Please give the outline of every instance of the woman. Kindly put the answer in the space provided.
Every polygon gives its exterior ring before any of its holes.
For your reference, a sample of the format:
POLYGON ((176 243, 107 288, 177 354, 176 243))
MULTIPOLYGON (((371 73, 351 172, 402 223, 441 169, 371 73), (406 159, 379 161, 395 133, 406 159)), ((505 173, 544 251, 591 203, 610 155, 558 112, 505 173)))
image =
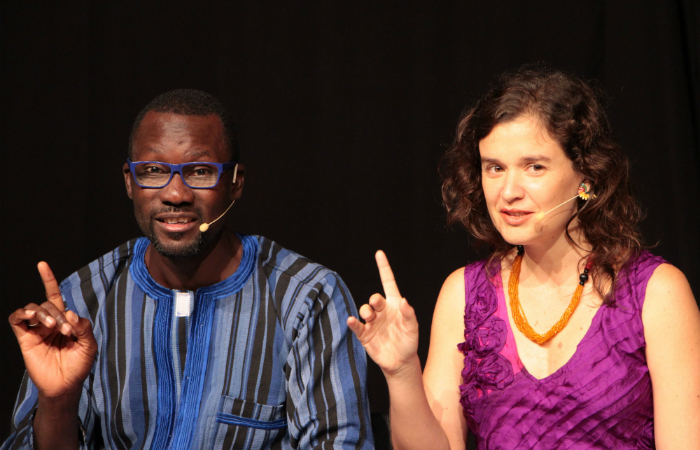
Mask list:
POLYGON ((593 90, 587 84, 562 72, 527 69, 503 77, 459 122, 457 138, 442 162, 443 194, 450 222, 461 223, 480 242, 494 250, 490 258, 455 271, 444 283, 434 313, 429 354, 423 375, 417 354, 418 326, 412 307, 401 296, 384 253, 376 253, 386 298, 376 293, 359 311, 366 325, 352 318, 347 322, 386 376, 391 398, 391 430, 395 449, 464 449, 468 429, 476 435, 480 449, 626 448, 700 449, 700 314, 686 279, 679 270, 641 249, 637 226, 641 214, 628 186, 628 160, 611 138, 607 118, 593 90))

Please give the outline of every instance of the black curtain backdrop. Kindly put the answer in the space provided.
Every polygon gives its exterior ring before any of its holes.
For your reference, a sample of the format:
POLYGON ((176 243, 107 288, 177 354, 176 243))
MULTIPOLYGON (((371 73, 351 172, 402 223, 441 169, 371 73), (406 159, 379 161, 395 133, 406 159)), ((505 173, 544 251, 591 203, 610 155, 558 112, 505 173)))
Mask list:
MULTIPOLYGON (((43 288, 34 265, 46 259, 60 279, 139 233, 123 184, 121 168, 126 156, 127 137, 136 112, 155 96, 172 88, 188 87, 210 91, 230 107, 236 121, 247 175, 245 193, 226 218, 229 227, 243 233, 261 234, 341 273, 359 305, 381 288, 372 257, 377 248, 387 251, 402 292, 416 308, 421 328, 420 357, 427 355, 433 306, 443 281, 451 272, 477 258, 463 229, 446 229, 437 170, 438 161, 452 139, 460 112, 480 95, 494 75, 530 62, 545 62, 599 82, 609 95, 608 108, 614 131, 633 162, 632 175, 638 196, 649 215, 642 226, 648 244, 687 275, 697 296, 700 292, 698 220, 700 103, 698 9, 693 0, 585 1, 547 1, 437 2, 209 2, 177 1, 137 4, 118 2, 2 2, 2 193, 2 318, 29 302, 43 302, 43 288)), ((8 435, 10 414, 23 371, 22 357, 7 323, 0 328, 3 356, 0 439, 8 435)), ((372 412, 388 412, 387 388, 378 367, 369 365, 369 389, 372 412)))

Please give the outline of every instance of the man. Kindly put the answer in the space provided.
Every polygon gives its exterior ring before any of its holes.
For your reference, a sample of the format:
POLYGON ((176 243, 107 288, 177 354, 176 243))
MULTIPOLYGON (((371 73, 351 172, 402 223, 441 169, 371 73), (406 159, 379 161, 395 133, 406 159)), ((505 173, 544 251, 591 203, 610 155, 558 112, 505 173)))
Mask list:
POLYGON ((12 434, 1 448, 152 448, 156 449, 373 448, 365 386, 366 359, 363 348, 344 323, 357 310, 340 276, 260 236, 240 236, 225 229, 221 218, 242 193, 245 177, 227 112, 214 97, 196 90, 175 90, 157 97, 139 113, 134 124, 124 176, 128 195, 133 201, 137 222, 147 238, 133 239, 68 277, 59 287, 46 262, 38 264, 48 299, 43 305, 30 304, 14 312, 9 319, 21 348, 27 370, 14 413, 12 434))

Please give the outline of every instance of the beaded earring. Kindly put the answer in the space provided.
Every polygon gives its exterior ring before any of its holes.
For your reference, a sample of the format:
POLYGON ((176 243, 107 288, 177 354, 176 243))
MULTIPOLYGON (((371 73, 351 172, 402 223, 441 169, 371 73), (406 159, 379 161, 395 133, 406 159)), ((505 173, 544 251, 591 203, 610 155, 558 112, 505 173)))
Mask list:
POLYGON ((591 198, 595 199, 596 195, 592 193, 590 187, 584 182, 583 182, 579 185, 578 189, 578 193, 577 196, 582 199, 584 200, 588 200, 591 198))

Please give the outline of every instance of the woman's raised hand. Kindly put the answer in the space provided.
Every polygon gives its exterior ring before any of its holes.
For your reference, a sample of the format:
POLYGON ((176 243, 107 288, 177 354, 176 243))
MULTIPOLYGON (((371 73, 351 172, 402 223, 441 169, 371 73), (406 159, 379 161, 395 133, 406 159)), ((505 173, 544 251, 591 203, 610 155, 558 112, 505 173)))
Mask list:
POLYGON ((418 337, 418 324, 414 310, 400 293, 386 255, 380 250, 375 255, 380 276, 386 298, 379 294, 375 294, 370 297, 369 304, 362 305, 359 311, 360 317, 366 321, 365 325, 352 316, 347 321, 348 327, 355 333, 369 355, 388 377, 400 373, 404 368, 414 364, 417 359, 418 337))

